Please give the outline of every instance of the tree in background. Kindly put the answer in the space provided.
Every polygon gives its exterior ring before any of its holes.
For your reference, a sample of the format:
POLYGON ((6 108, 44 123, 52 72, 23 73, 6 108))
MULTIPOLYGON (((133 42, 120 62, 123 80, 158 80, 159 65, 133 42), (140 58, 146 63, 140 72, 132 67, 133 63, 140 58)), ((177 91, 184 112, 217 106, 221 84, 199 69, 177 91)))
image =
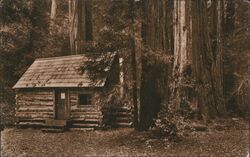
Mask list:
POLYGON ((90 0, 69 0, 69 9, 70 29, 70 42, 71 54, 76 54, 83 53, 82 48, 82 46, 85 42, 90 41, 91 41, 93 37, 92 36, 92 1, 90 0))
POLYGON ((67 14, 68 4, 66 0, 61 0, 57 2, 57 13, 53 20, 54 24, 50 27, 51 22, 50 17, 51 14, 50 9, 52 4, 50 0, 39 0, 33 1, 15 0, 13 1, 5 0, 0 1, 1 11, 1 26, 0 31, 1 35, 0 39, 1 45, 1 50, 0 57, 1 63, 0 70, 1 74, 0 77, 1 97, 5 97, 1 101, 13 102, 14 98, 14 92, 11 88, 35 59, 40 57, 59 56, 67 54, 69 52, 68 29, 68 16, 67 14))
POLYGON ((249 1, 245 0, 235 1, 225 0, 224 2, 225 14, 224 12, 223 35, 223 49, 224 71, 224 90, 226 100, 227 108, 231 114, 236 115, 241 115, 239 116, 245 115, 246 118, 249 114, 249 92, 250 88, 249 81, 250 80, 249 75, 249 67, 250 63, 249 62, 250 58, 249 47, 250 43, 249 39, 250 35, 248 30, 249 28, 249 15, 250 5, 249 1))

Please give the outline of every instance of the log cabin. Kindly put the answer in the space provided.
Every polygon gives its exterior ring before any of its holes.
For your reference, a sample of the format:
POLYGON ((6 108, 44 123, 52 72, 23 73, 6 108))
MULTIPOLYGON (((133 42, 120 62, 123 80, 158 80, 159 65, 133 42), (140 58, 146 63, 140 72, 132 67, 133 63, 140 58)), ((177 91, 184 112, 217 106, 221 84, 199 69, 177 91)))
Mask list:
POLYGON ((16 109, 15 107, 16 123, 17 126, 37 126, 47 128, 51 127, 66 128, 99 128, 105 126, 108 121, 106 117, 114 116, 113 122, 108 124, 115 126, 131 127, 132 121, 131 107, 121 105, 110 108, 104 108, 100 101, 97 101, 97 97, 113 85, 119 83, 119 56, 115 53, 107 53, 105 54, 85 54, 46 58, 39 58, 35 60, 14 86, 13 88, 16 94, 16 109), (93 64, 100 62, 105 59, 107 63, 98 70, 103 76, 94 78, 92 73, 86 65, 90 63, 93 64), (80 70, 84 67, 85 65, 85 70, 80 70))

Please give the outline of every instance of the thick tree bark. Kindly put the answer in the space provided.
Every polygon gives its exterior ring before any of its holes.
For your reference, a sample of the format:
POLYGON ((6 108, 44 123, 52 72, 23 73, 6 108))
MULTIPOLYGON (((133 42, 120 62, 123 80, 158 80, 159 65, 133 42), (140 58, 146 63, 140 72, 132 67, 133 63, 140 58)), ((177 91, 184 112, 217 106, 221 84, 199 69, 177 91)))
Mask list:
POLYGON ((70 41, 71 53, 73 54, 77 54, 82 53, 82 44, 86 41, 92 40, 92 15, 91 10, 92 4, 91 6, 91 1, 87 0, 69 0, 69 9, 70 29, 70 41))
POLYGON ((197 90, 198 102, 199 108, 205 120, 211 117, 214 117, 224 113, 225 109, 223 100, 222 71, 222 65, 221 58, 222 60, 221 47, 221 1, 212 1, 211 8, 211 19, 212 19, 210 28, 208 25, 208 18, 207 3, 204 1, 200 1, 196 0, 192 7, 194 16, 193 21, 193 30, 197 30, 193 32, 193 51, 195 58, 193 61, 196 68, 193 68, 195 73, 195 77, 198 85, 197 90), (210 32, 209 27, 211 30, 212 38, 210 38, 210 32))
POLYGON ((211 1, 210 13, 207 8, 207 2, 198 0, 192 1, 184 0, 182 1, 174 1, 174 37, 175 41, 174 48, 173 81, 172 98, 171 96, 172 104, 172 109, 176 110, 181 108, 181 106, 186 105, 199 109, 202 117, 205 121, 211 117, 217 116, 225 112, 224 101, 223 103, 222 66, 221 58, 222 60, 221 47, 221 1, 211 1))
POLYGON ((193 38, 188 37, 188 33, 190 33, 192 29, 188 28, 188 27, 192 21, 193 20, 189 19, 189 14, 188 9, 190 9, 189 2, 185 0, 181 1, 174 1, 174 11, 173 9, 174 15, 174 54, 173 73, 173 77, 172 75, 173 81, 171 101, 172 106, 170 106, 172 110, 175 110, 180 108, 181 103, 187 99, 189 99, 185 97, 188 95, 186 87, 187 76, 184 76, 185 71, 188 66, 189 63, 190 65, 190 58, 187 57, 191 55, 189 53, 192 51, 188 51, 191 45, 188 41, 188 40, 193 38))
POLYGON ((210 29, 211 38, 210 40, 211 44, 211 48, 214 61, 212 65, 212 69, 211 73, 212 77, 213 87, 215 99, 216 107, 217 110, 219 115, 225 115, 226 110, 223 95, 223 74, 222 55, 222 15, 223 17, 222 11, 223 13, 222 6, 222 1, 212 1, 211 10, 211 24, 210 29))
POLYGON ((224 18, 222 22, 223 22, 223 27, 224 25, 223 30, 225 36, 226 34, 226 36, 233 32, 235 25, 234 27, 235 23, 234 25, 235 19, 235 0, 224 0, 224 3, 220 4, 223 5, 224 9, 223 12, 224 10, 224 18))
MULTIPOLYGON (((144 0, 143 3, 143 17, 144 21, 142 27, 142 37, 144 46, 149 49, 142 53, 151 53, 150 50, 156 55, 171 55, 173 52, 173 38, 172 17, 173 1, 157 0, 144 0)), ((169 98, 169 69, 172 69, 170 64, 165 65, 160 68, 160 66, 150 65, 148 63, 149 58, 143 58, 142 61, 142 67, 140 101, 141 106, 140 109, 141 112, 140 117, 141 121, 140 126, 141 129, 147 129, 153 123, 153 119, 156 118, 161 106, 166 106, 168 102, 169 98)))
POLYGON ((139 121, 138 110, 139 106, 138 102, 137 79, 137 66, 136 53, 135 36, 134 24, 135 22, 134 17, 135 19, 134 6, 134 0, 130 0, 129 3, 129 14, 131 21, 131 25, 132 27, 130 29, 130 40, 131 54, 131 58, 132 76, 132 95, 134 114, 134 121, 133 119, 134 124, 134 128, 137 130, 139 130, 139 121))

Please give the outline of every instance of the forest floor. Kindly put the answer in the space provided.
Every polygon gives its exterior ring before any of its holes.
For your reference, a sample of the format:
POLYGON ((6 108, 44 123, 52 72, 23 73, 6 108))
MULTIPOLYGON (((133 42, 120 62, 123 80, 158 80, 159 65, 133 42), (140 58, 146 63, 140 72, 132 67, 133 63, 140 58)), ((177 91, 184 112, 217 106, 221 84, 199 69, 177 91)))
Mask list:
POLYGON ((240 119, 224 121, 219 122, 224 125, 214 125, 206 131, 194 131, 189 133, 177 141, 173 142, 168 141, 168 140, 152 138, 150 131, 138 132, 130 128, 108 130, 104 131, 99 130, 95 131, 70 131, 62 133, 44 133, 38 129, 27 129, 5 128, 1 133, 1 156, 101 156, 160 156, 181 157, 190 156, 194 157, 199 156, 219 157, 222 156, 247 157, 249 150, 249 137, 248 122, 240 119))

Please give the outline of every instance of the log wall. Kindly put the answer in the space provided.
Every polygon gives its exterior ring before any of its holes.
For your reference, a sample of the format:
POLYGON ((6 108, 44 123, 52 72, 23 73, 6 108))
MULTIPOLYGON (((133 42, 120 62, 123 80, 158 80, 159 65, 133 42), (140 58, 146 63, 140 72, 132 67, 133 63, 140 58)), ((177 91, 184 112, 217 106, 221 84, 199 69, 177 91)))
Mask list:
POLYGON ((34 123, 35 124, 40 124, 42 125, 44 123, 45 119, 50 119, 54 118, 54 95, 53 91, 48 89, 39 90, 33 89, 35 90, 20 90, 16 92, 16 113, 17 123, 20 124, 32 124, 33 121, 34 123))
MULTIPOLYGON (((68 121, 69 127, 86 128, 101 127, 106 121, 108 126, 110 122, 115 126, 132 126, 132 116, 130 110, 121 106, 114 109, 109 108, 104 110, 101 109, 102 105, 98 103, 96 97, 100 94, 98 90, 90 89, 69 89, 70 117, 68 121), (88 94, 92 94, 91 105, 79 106, 78 103, 78 95, 84 93, 88 94), (107 120, 107 117, 110 117, 111 114, 113 118, 107 120), (113 122, 112 119, 114 118, 116 119, 113 122)), ((28 89, 24 90, 18 90, 16 93, 16 110, 17 126, 34 126, 38 125, 41 126, 45 126, 46 119, 54 119, 54 89, 28 89)))
POLYGON ((99 127, 101 123, 102 119, 102 115, 100 109, 100 104, 96 103, 95 100, 96 100, 95 97, 96 96, 98 92, 96 90, 90 89, 73 89, 69 91, 69 100, 71 108, 70 119, 70 123, 71 127, 99 127), (92 94, 92 96, 91 105, 79 106, 78 103, 78 95, 81 94, 92 94))

